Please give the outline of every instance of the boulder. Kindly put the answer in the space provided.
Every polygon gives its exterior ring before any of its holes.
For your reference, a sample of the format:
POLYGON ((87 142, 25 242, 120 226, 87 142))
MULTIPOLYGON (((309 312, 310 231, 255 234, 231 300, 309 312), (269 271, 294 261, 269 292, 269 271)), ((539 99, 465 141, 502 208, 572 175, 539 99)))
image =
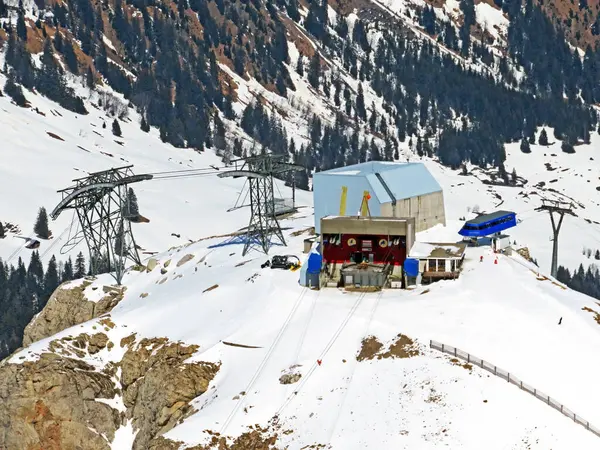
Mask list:
POLYGON ((176 266, 179 267, 188 262, 194 258, 194 255, 192 254, 187 254, 178 261, 176 266))
POLYGON ((151 272, 158 265, 158 261, 154 258, 150 258, 152 259, 149 259, 147 264, 146 267, 147 272, 151 272))

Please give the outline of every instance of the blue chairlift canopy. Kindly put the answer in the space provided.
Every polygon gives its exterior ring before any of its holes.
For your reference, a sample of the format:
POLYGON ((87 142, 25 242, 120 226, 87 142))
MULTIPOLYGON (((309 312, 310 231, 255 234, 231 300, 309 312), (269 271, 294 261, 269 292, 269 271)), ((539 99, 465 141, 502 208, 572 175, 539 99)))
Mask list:
POLYGON ((459 232, 460 235, 466 237, 483 237, 495 234, 512 227, 516 226, 516 213, 509 211, 497 211, 489 214, 483 214, 466 222, 465 223, 459 232))

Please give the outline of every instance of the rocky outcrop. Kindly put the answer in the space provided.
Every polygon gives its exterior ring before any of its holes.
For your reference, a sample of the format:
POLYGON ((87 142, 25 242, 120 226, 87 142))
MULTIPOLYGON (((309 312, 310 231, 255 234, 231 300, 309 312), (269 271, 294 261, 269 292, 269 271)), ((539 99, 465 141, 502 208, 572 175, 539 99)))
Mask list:
MULTIPOLYGON (((217 433, 206 430, 212 436, 208 444, 204 445, 199 445, 192 447, 188 447, 187 450, 270 450, 276 448, 278 434, 273 430, 254 425, 249 427, 249 430, 236 438, 229 440, 217 433)), ((148 450, 177 450, 183 446, 184 442, 178 442, 159 437, 150 443, 148 450)), ((320 449, 326 446, 317 445, 304 447, 312 449, 320 449)), ((291 429, 283 432, 285 434, 291 434, 291 429)))
POLYGON ((125 340, 121 343, 129 347, 121 362, 121 381, 124 403, 127 408, 127 419, 133 419, 133 426, 139 430, 133 446, 134 450, 145 450, 152 447, 151 443, 154 438, 168 431, 194 411, 190 404, 192 400, 205 392, 219 369, 219 365, 205 362, 183 363, 196 352, 197 346, 187 346, 170 342, 164 338, 144 339, 134 346, 131 339, 125 340))
POLYGON ((91 450, 110 450, 109 440, 113 440, 115 431, 122 423, 122 414, 104 403, 94 400, 98 398, 113 399, 117 391, 111 378, 114 373, 110 371, 99 372, 87 363, 74 359, 49 353, 41 355, 39 361, 20 364, 5 364, 0 367, 0 436, 0 449, 33 449, 56 450, 72 449, 91 450))
POLYGON ((86 299, 84 292, 87 287, 91 285, 91 281, 86 281, 72 288, 70 283, 65 283, 57 288, 50 298, 43 311, 34 318, 27 326, 24 331, 23 346, 27 346, 34 342, 53 335, 67 328, 90 320, 110 311, 122 300, 125 288, 119 287, 103 286, 102 289, 105 295, 99 302, 92 302, 86 299))
MULTIPOLYGON (((138 430, 133 449, 138 450, 153 448, 167 449, 165 440, 159 437, 194 412, 190 402, 206 391, 219 369, 219 364, 201 362, 185 363, 198 348, 170 342, 165 338, 143 339, 137 343, 135 333, 123 339, 118 344, 127 349, 120 363, 108 363, 101 371, 80 359, 92 357, 114 345, 106 334, 101 332, 93 334, 83 333, 77 336, 67 336, 49 343, 50 353, 43 353, 37 361, 17 364, 4 363, 0 369, 0 449, 62 450, 66 449, 95 450, 109 450, 116 431, 127 420, 132 419, 134 428, 138 430), (114 400, 116 396, 122 398, 126 411, 122 412, 97 399, 114 400)), ((110 330, 112 324, 109 319, 104 319, 105 330, 110 330)))

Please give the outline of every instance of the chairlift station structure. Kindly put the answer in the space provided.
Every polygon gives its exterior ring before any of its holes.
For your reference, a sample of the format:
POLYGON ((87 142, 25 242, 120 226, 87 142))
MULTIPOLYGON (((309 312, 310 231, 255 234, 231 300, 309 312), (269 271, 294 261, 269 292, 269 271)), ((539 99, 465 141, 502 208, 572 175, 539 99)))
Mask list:
POLYGON ((390 285, 400 287, 405 260, 415 240, 415 234, 439 224, 446 225, 443 190, 436 180, 422 163, 399 163, 373 161, 316 173, 313 178, 315 230, 320 236, 320 245, 323 267, 320 285, 335 286, 383 287, 390 285))

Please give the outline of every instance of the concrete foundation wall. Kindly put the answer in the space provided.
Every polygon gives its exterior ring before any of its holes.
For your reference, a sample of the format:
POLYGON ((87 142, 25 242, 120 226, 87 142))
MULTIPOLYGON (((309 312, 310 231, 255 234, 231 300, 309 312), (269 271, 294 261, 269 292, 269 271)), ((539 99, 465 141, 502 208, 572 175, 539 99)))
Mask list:
POLYGON ((381 205, 381 216, 404 218, 405 217, 415 217, 415 222, 416 232, 424 231, 438 224, 446 225, 444 202, 443 193, 442 191, 424 195, 396 201, 395 214, 392 203, 386 203, 381 205))

